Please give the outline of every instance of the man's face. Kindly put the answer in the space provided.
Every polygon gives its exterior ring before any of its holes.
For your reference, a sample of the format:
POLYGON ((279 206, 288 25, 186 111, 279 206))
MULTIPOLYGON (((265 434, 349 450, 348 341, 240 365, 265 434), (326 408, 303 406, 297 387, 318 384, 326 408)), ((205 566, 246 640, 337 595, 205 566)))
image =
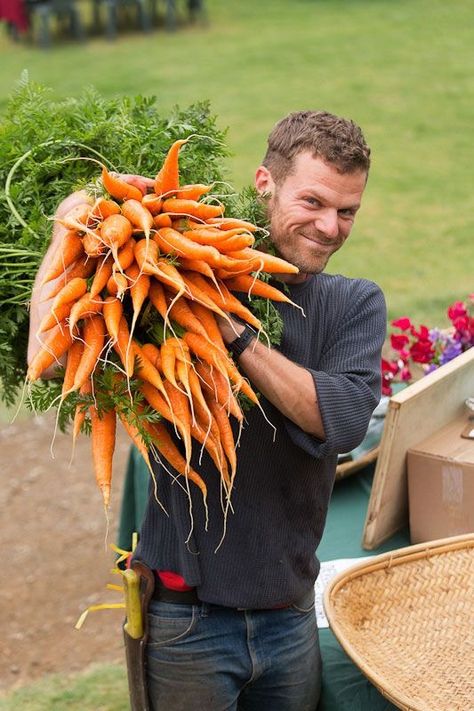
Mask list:
POLYGON ((270 223, 271 238, 281 256, 299 268, 302 275, 295 275, 298 282, 305 274, 318 273, 323 271, 331 255, 339 249, 349 235, 364 191, 367 176, 364 171, 342 174, 333 166, 305 151, 296 156, 292 173, 279 185, 275 184, 268 170, 262 165, 256 172, 256 187, 261 192, 269 192, 271 196, 268 204, 270 223))

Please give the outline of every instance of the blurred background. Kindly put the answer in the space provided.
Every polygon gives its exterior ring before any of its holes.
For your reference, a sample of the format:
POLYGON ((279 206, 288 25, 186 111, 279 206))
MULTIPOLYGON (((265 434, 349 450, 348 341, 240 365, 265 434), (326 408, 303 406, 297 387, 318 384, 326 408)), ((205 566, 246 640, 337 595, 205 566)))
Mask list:
MULTIPOLYGON (((277 119, 297 109, 324 109, 351 118, 361 125, 374 155, 365 201, 348 244, 332 259, 329 270, 376 280, 385 292, 390 319, 408 315, 414 322, 447 327, 446 307, 473 292, 474 193, 473 189, 474 53, 471 0, 176 0, 51 0, 23 5, 21 0, 0 0, 0 115, 25 68, 32 80, 52 88, 57 99, 80 95, 85 86, 94 86, 104 97, 154 95, 163 112, 204 99, 208 100, 221 128, 227 128, 229 178, 238 188, 250 183, 266 148, 266 137, 277 119)), ((44 620, 28 635, 18 627, 13 636, 1 686, 9 693, 0 702, 0 709, 98 709, 119 711, 128 707, 120 639, 120 616, 95 618, 85 635, 70 629, 84 605, 78 601, 61 628, 64 649, 88 643, 89 652, 77 654, 76 663, 62 651, 63 665, 53 657, 47 666, 14 658, 20 642, 34 654, 38 637, 54 645, 54 609, 47 627, 44 620), (49 672, 62 672, 52 680, 35 681, 49 672), (90 669, 88 664, 99 661, 114 664, 90 669), (10 688, 27 683, 26 689, 13 693, 10 688)), ((86 546, 103 545, 104 528, 101 508, 91 481, 90 520, 95 516, 100 525, 71 543, 57 544, 57 556, 91 555, 86 546)), ((19 488, 22 497, 45 485, 38 473, 19 488)), ((38 456, 48 457, 49 433, 40 425, 39 441, 44 443, 38 456)), ((100 601, 108 573, 93 582, 98 588, 88 603, 100 601)), ((23 445, 10 438, 22 434, 6 425, 2 433, 15 449, 23 445)), ((2 471, 9 486, 11 470, 2 456, 2 471)), ((116 509, 122 482, 117 474, 116 509)), ((122 446, 123 470, 127 448, 122 446)), ((78 516, 78 531, 85 520, 78 516)))

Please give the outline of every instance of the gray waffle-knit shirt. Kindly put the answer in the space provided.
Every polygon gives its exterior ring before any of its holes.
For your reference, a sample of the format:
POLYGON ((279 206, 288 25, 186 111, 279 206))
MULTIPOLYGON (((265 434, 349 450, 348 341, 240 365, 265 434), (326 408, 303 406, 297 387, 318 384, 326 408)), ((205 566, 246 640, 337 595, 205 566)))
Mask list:
POLYGON ((209 523, 207 532, 201 492, 191 483, 192 513, 186 492, 155 462, 159 498, 169 515, 165 515, 154 499, 152 487, 135 557, 144 560, 151 568, 176 572, 183 576, 188 585, 196 586, 200 600, 226 606, 248 608, 268 608, 290 603, 299 598, 312 587, 319 571, 316 551, 322 536, 337 463, 337 454, 354 449, 363 440, 372 413, 380 398, 381 350, 386 331, 386 313, 384 295, 374 282, 323 273, 290 288, 290 298, 303 308, 306 316, 290 305, 278 304, 285 326, 279 349, 286 357, 308 369, 313 375, 326 435, 325 442, 307 434, 286 418, 262 396, 261 403, 268 418, 277 430, 276 436, 256 406, 246 413, 246 422, 237 451, 238 466, 232 498, 233 511, 228 514, 225 535, 220 546, 224 524, 219 476, 206 452, 200 462, 198 453, 192 465, 202 474, 208 488, 209 523))

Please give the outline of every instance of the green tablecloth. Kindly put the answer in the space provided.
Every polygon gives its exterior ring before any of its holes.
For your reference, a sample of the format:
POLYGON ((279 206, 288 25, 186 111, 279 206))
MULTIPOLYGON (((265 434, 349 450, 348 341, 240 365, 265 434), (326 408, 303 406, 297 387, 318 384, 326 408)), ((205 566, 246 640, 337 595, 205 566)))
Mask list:
MULTIPOLYGON (((392 550, 409 544, 408 530, 400 532, 375 551, 369 552, 360 547, 373 474, 372 466, 336 483, 330 504, 325 532, 317 552, 321 561, 366 556, 392 550)), ((396 708, 384 698, 349 659, 329 629, 320 629, 320 643, 323 662, 323 683, 321 700, 317 711, 391 711, 396 708)), ((133 533, 139 529, 146 504, 149 480, 149 474, 141 457, 133 447, 130 454, 124 486, 118 545, 130 551, 133 533)))

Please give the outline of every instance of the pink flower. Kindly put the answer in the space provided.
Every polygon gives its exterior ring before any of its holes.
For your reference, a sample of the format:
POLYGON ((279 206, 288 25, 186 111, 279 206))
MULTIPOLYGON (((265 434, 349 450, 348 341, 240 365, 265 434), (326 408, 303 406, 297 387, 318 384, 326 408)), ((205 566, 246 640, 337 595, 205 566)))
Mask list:
POLYGON ((399 328, 403 331, 410 329, 412 326, 410 319, 407 317, 402 317, 400 318, 395 320, 391 322, 391 325, 395 327, 399 328))
POLYGON ((400 352, 403 351, 404 347, 408 344, 409 340, 408 336, 404 334, 391 334, 390 341, 391 339, 391 345, 393 349, 400 352))
POLYGON ((449 318, 452 322, 459 317, 467 316, 467 308, 465 303, 460 301, 456 301, 447 309, 447 314, 449 318))
POLYGON ((400 374, 400 379, 403 381, 410 381, 412 377, 411 370, 407 367, 405 367, 401 369, 400 374))
POLYGON ((421 339, 412 344, 410 348, 410 355, 413 361, 419 363, 429 363, 434 355, 435 353, 431 341, 421 339))
POLYGON ((429 338, 429 329, 424 325, 420 325, 419 331, 417 331, 415 327, 411 325, 410 333, 415 337, 421 340, 428 340, 429 338))

